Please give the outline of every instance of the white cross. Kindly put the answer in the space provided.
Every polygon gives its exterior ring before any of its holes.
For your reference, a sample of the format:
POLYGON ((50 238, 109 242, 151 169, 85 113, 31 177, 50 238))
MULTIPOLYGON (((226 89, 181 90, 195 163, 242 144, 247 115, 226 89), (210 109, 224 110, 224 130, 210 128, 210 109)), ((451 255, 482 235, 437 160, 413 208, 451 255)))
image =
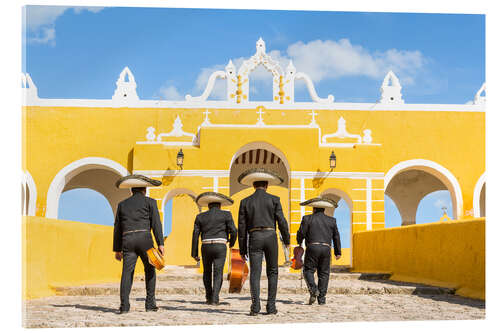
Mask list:
POLYGON ((315 116, 318 114, 316 113, 313 109, 311 113, 308 114, 312 116, 311 124, 316 124, 315 116))
POLYGON ((260 108, 258 112, 255 112, 259 114, 259 119, 258 117, 259 122, 262 122, 263 118, 262 120, 262 116, 265 112, 262 111, 262 108, 260 108))
POLYGON ((208 120, 208 115, 212 112, 207 111, 209 110, 207 108, 205 112, 202 113, 205 115, 205 120, 209 121, 208 120))

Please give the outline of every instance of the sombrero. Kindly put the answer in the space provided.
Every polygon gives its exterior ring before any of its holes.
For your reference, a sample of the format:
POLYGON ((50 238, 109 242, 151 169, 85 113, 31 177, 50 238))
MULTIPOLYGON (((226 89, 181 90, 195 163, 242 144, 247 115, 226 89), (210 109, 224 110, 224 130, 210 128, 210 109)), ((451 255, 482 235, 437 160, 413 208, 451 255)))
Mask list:
POLYGON ((273 172, 263 168, 254 168, 244 171, 238 178, 238 182, 243 185, 252 186, 254 182, 259 181, 267 181, 269 185, 278 185, 282 184, 284 180, 280 176, 273 172))
POLYGON ((163 269, 165 265, 164 263, 164 259, 160 252, 155 248, 154 247, 147 250, 147 254, 149 263, 155 267, 156 269, 161 270, 163 269))
POLYGON ((227 196, 220 193, 212 192, 204 192, 197 196, 196 200, 195 198, 196 203, 200 206, 208 206, 208 204, 213 203, 220 203, 222 207, 223 206, 229 206, 233 204, 234 202, 231 198, 227 196))
POLYGON ((162 185, 162 182, 157 180, 152 179, 142 175, 136 174, 132 175, 129 175, 121 178, 115 183, 116 187, 120 188, 124 188, 145 187, 158 186, 162 185))
POLYGON ((300 203, 301 206, 309 206, 319 208, 333 208, 333 207, 337 208, 338 204, 334 201, 330 199, 320 197, 316 197, 300 203))

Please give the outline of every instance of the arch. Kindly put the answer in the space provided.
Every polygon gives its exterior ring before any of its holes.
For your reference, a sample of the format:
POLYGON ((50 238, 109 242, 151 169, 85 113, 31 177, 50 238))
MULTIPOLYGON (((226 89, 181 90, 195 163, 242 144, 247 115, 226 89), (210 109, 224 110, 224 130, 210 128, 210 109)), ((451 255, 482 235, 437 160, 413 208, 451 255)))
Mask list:
MULTIPOLYGON (((167 202, 176 196, 184 194, 186 194, 191 197, 194 201, 195 200, 197 196, 195 192, 189 189, 185 188, 176 188, 167 192, 163 198, 161 203, 162 211, 167 202)), ((197 205, 200 212, 201 212, 201 206, 197 205)))
POLYGON ((22 208, 23 206, 22 214, 29 216, 35 216, 36 210, 37 191, 36 186, 34 180, 29 172, 30 171, 24 171, 22 183, 23 189, 23 203, 22 208))
MULTIPOLYGON (((486 176, 485 171, 479 178, 474 188, 473 201, 473 211, 474 217, 480 217, 482 216, 481 211, 481 195, 482 191, 485 186, 486 176)), ((483 201, 484 201, 484 197, 483 196, 483 201)), ((484 206, 484 202, 483 203, 484 206)))
MULTIPOLYGON (((457 219, 463 218, 463 200, 462 193, 459 182, 456 178, 448 169, 433 161, 422 159, 414 159, 401 162, 392 167, 386 174, 384 178, 384 191, 387 195, 387 188, 393 178, 404 171, 415 170, 423 171, 433 176, 443 183, 445 187, 449 190, 452 199, 453 209, 453 216, 457 219)), ((395 197, 391 199, 396 203, 395 197)), ((399 214, 403 215, 401 210, 399 214)))
POLYGON ((353 207, 353 202, 349 195, 345 192, 339 189, 335 188, 330 188, 323 191, 320 196, 328 196, 328 194, 331 194, 341 198, 342 199, 344 199, 348 205, 352 215, 353 207))
POLYGON ((122 177, 128 175, 129 173, 125 167, 114 161, 109 159, 98 157, 86 157, 71 163, 60 170, 54 178, 49 187, 47 198, 46 214, 44 215, 48 218, 57 218, 59 202, 59 198, 65 187, 75 176, 85 171, 98 169, 111 171, 122 177))
POLYGON ((290 188, 291 175, 291 171, 290 166, 288 160, 285 155, 280 149, 273 145, 267 142, 263 141, 254 141, 243 146, 232 156, 231 161, 229 165, 230 175, 230 194, 231 196, 245 188, 245 186, 239 184, 235 178, 231 177, 235 162, 237 158, 245 153, 250 151, 259 149, 268 151, 277 156, 283 163, 286 175, 285 176, 283 185, 279 185, 286 188, 290 188))

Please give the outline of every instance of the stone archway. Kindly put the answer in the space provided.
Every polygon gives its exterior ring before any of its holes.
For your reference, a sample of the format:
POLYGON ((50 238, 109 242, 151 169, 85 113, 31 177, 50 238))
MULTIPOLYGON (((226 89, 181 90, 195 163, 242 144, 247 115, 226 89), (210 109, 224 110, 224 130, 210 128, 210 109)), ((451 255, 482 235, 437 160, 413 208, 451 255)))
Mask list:
POLYGON ((119 178, 128 174, 128 171, 118 163, 108 159, 96 157, 88 157, 76 161, 63 168, 59 172, 54 178, 49 188, 47 198, 46 217, 51 218, 58 218, 59 199, 62 193, 69 190, 79 188, 88 188, 96 191, 103 195, 108 201, 114 213, 119 202, 130 196, 130 191, 127 189, 120 189, 116 188, 115 183, 119 178))
POLYGON ((452 201, 453 211, 451 217, 457 219, 461 218, 463 214, 462 210, 463 204, 462 193, 458 181, 450 171, 435 162, 421 159, 401 162, 389 170, 385 177, 385 194, 391 198, 398 209, 402 219, 402 225, 408 225, 415 224, 416 220, 416 214, 419 203, 427 194, 441 190, 449 190, 452 201))
POLYGON ((22 186, 22 215, 31 216, 35 216, 36 210, 37 191, 35 183, 31 175, 28 171, 25 171, 23 175, 22 186))
POLYGON ((485 217, 485 211, 486 207, 485 206, 486 186, 486 182, 485 173, 483 173, 477 181, 474 189, 473 204, 474 217, 485 217))

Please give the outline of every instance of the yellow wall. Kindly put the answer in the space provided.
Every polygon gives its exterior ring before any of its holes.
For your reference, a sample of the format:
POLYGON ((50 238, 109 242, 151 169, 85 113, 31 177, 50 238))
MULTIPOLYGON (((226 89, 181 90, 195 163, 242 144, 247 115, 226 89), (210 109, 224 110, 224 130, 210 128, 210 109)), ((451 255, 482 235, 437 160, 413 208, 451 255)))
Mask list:
MULTIPOLYGON (((23 217, 23 298, 34 298, 55 295, 53 286, 74 286, 95 283, 115 282, 120 280, 122 263, 115 260, 112 250, 113 227, 70 221, 59 220, 36 217, 23 217)), ((136 266, 136 273, 143 274, 144 270, 142 263, 139 259, 136 266)))
POLYGON ((457 288, 457 294, 468 297, 485 299, 485 218, 468 220, 422 224, 371 231, 356 232, 353 236, 353 270, 359 272, 388 272, 393 274, 391 280, 414 282, 453 288, 457 288))

